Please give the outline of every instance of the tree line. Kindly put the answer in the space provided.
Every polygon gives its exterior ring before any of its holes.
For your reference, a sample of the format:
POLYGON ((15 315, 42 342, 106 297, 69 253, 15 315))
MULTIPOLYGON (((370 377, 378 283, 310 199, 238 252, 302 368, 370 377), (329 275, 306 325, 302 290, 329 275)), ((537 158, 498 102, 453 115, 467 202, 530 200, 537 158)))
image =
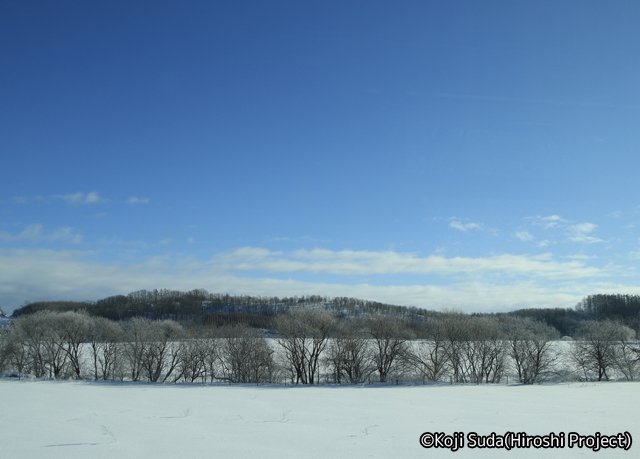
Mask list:
POLYGON ((378 314, 356 315, 346 318, 333 308, 317 302, 315 306, 292 305, 272 318, 269 329, 254 328, 244 324, 217 326, 194 322, 183 322, 136 317, 121 321, 74 310, 61 311, 45 309, 19 316, 0 331, 0 372, 39 377, 184 383, 201 383, 344 384, 426 382, 479 383, 500 383, 509 380, 529 384, 552 380, 584 380, 637 379, 640 371, 640 350, 633 330, 619 321, 604 319, 580 322, 572 340, 559 341, 560 335, 556 329, 542 322, 515 315, 469 315, 453 311, 427 316, 419 323, 409 315, 378 314))
MULTIPOLYGON (((12 312, 14 318, 45 310, 61 312, 85 310, 89 314, 123 322, 134 317, 142 317, 154 320, 172 319, 181 322, 195 322, 205 325, 220 326, 238 324, 247 324, 254 328, 270 329, 274 318, 292 308, 304 306, 321 306, 332 311, 338 318, 373 317, 379 315, 393 316, 414 324, 421 324, 438 317, 443 313, 420 308, 394 305, 347 297, 329 297, 316 295, 285 297, 269 297, 210 293, 202 288, 186 292, 165 289, 157 290, 141 290, 125 295, 115 295, 94 302, 44 301, 28 303, 12 312)), ((574 336, 583 322, 597 320, 615 320, 640 333, 640 295, 631 295, 596 294, 585 297, 573 308, 534 308, 517 310, 508 313, 488 314, 494 316, 512 315, 544 323, 554 328, 563 336, 574 336)))

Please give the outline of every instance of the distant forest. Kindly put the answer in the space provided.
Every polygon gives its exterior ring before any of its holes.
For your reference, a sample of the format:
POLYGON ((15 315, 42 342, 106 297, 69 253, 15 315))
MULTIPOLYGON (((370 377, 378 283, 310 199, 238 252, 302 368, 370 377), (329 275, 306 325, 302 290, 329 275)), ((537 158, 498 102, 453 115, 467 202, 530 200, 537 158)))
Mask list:
MULTIPOLYGON (((318 295, 285 297, 270 297, 209 293, 201 288, 186 292, 163 289, 154 291, 141 290, 125 295, 112 296, 93 302, 43 301, 28 303, 12 312, 14 318, 45 310, 57 312, 84 311, 93 316, 103 317, 115 321, 126 321, 135 317, 156 320, 170 319, 175 321, 217 326, 244 324, 254 328, 270 329, 275 317, 295 307, 307 306, 318 307, 329 310, 339 319, 387 316, 398 318, 417 327, 431 318, 438 318, 444 313, 420 308, 394 305, 347 297, 332 298, 318 295)), ((573 308, 532 308, 503 313, 473 313, 472 316, 516 316, 533 320, 553 327, 563 336, 573 336, 583 321, 614 320, 640 333, 640 295, 598 294, 585 297, 573 308)))
POLYGON ((45 310, 60 312, 84 310, 91 315, 104 317, 116 321, 123 321, 138 317, 154 320, 164 320, 169 319, 181 322, 194 322, 199 324, 220 326, 238 324, 246 324, 255 328, 269 328, 273 318, 293 308, 306 306, 319 307, 332 311, 338 318, 374 316, 390 316, 402 318, 410 322, 422 323, 425 318, 439 313, 414 307, 399 306, 346 297, 331 298, 317 295, 285 297, 270 297, 209 293, 205 290, 198 289, 187 292, 163 289, 154 291, 140 290, 126 295, 116 295, 93 302, 47 301, 28 303, 14 311, 12 317, 16 318, 45 310))

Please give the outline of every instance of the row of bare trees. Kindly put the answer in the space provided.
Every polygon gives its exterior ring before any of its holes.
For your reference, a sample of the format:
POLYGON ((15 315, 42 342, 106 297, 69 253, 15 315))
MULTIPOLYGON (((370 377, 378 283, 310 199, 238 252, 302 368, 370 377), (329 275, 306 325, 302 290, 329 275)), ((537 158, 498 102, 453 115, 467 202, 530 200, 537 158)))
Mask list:
POLYGON ((273 371, 273 352, 267 343, 263 332, 243 326, 199 330, 186 328, 173 320, 153 321, 140 317, 122 323, 81 313, 41 311, 12 321, 11 325, 2 330, 0 336, 0 371, 12 371, 37 377, 60 378, 90 378, 98 380, 124 380, 158 382, 198 381, 269 382, 273 371))
POLYGON ((640 348, 631 329, 613 321, 584 322, 573 342, 559 342, 556 330, 544 324, 512 316, 493 317, 446 313, 418 325, 387 316, 340 320, 328 309, 301 307, 292 309, 274 319, 273 339, 268 339, 265 331, 244 326, 216 327, 187 326, 171 320, 156 321, 140 318, 117 322, 83 313, 42 311, 22 316, 0 331, 0 372, 12 371, 37 377, 164 382, 201 382, 317 384, 323 382, 355 384, 369 382, 443 381, 459 383, 499 383, 510 375, 522 384, 532 384, 552 379, 608 380, 614 378, 637 379, 640 375, 640 348))

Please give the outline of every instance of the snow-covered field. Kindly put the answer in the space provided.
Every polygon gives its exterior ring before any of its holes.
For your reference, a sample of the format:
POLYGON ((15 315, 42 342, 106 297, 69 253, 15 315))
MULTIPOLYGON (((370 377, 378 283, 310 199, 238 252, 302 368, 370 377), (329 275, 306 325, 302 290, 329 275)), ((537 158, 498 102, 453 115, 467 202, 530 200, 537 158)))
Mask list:
POLYGON ((599 458, 640 457, 640 443, 626 451, 611 449, 594 452, 587 448, 497 450, 464 448, 454 452, 444 449, 423 449, 418 438, 424 432, 476 432, 483 435, 513 431, 536 435, 577 432, 583 435, 630 433, 634 440, 640 442, 640 383, 579 383, 529 386, 481 385, 325 387, 159 385, 140 383, 120 383, 23 381, 0 379, 0 457, 39 458, 262 458, 423 458, 430 457, 483 458, 496 457, 523 458, 590 457, 599 458))

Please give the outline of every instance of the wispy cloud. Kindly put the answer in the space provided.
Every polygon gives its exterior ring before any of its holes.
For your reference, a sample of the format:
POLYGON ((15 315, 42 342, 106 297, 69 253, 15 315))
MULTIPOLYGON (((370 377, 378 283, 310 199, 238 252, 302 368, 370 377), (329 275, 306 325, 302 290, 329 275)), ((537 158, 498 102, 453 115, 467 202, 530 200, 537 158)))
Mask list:
POLYGON ((76 205, 89 204, 104 203, 108 201, 102 197, 95 191, 87 193, 79 192, 63 195, 54 195, 53 197, 64 201, 70 205, 76 205))
POLYGON ((542 227, 546 229, 567 225, 568 221, 557 215, 550 215, 552 216, 541 217, 543 216, 530 217, 530 219, 534 225, 542 227))
POLYGON ((568 255, 563 258, 565 258, 579 260, 587 260, 597 258, 597 256, 593 255, 578 254, 574 254, 572 255, 568 255))
MULTIPOLYGON (((576 223, 571 222, 557 215, 546 216, 546 217, 539 216, 527 218, 536 226, 541 227, 547 230, 554 229, 564 232, 567 241, 572 242, 592 244, 605 241, 591 234, 598 228, 598 225, 590 222, 576 223)), ((537 244, 541 247, 549 246, 550 240, 544 240, 537 244)), ((522 233, 529 234, 526 231, 522 233)))
MULTIPOLYGON (((411 305, 432 309, 457 308, 467 311, 502 311, 528 307, 572 307, 583 297, 594 292, 615 292, 640 293, 640 287, 594 281, 568 281, 547 286, 532 280, 515 281, 505 284, 475 280, 459 281, 446 285, 430 283, 407 285, 383 285, 316 282, 272 278, 265 274, 261 277, 242 277, 226 271, 216 264, 196 262, 192 260, 174 260, 164 257, 151 258, 144 262, 129 266, 101 263, 93 260, 95 253, 76 251, 30 250, 24 249, 0 250, 0 302, 9 308, 17 307, 26 300, 59 299, 93 300, 115 294, 124 294, 141 289, 166 288, 180 290, 203 288, 213 292, 275 296, 318 294, 333 296, 349 296, 396 304, 411 305)), ((238 249, 244 256, 268 258, 273 257, 275 252, 254 248, 238 249)), ((331 259, 342 252, 326 253, 310 251, 315 257, 331 259)), ((568 265, 560 264, 561 269, 573 269, 568 265)), ((373 253, 368 256, 375 259, 381 255, 373 253)), ((550 259, 545 263, 554 263, 550 259)))
POLYGON ((519 231, 515 233, 515 236, 519 239, 524 242, 531 241, 535 239, 534 236, 527 231, 519 231))
POLYGON ((127 205, 128 204, 132 204, 130 205, 139 204, 145 204, 149 203, 149 199, 145 197, 131 197, 126 200, 127 205))
POLYGON ((591 233, 597 229, 598 225, 586 222, 569 226, 567 230, 568 238, 570 241, 575 242, 593 244, 591 243, 603 242, 603 240, 599 238, 589 235, 591 233))
POLYGON ((6 241, 27 241, 34 242, 42 238, 42 225, 38 224, 27 225, 27 227, 19 233, 15 235, 8 233, 4 232, 0 233, 0 238, 6 241))
POLYGON ((122 247, 124 248, 136 250, 143 249, 149 249, 150 245, 149 243, 142 239, 134 240, 128 240, 115 237, 109 238, 100 238, 99 243, 106 246, 122 247))
POLYGON ((33 202, 44 203, 48 202, 47 201, 45 197, 37 195, 39 196, 32 197, 22 196, 16 196, 12 198, 13 202, 17 204, 29 204, 33 202))
POLYGON ((52 232, 46 232, 41 224, 32 224, 27 226, 18 234, 12 234, 4 232, 0 232, 0 239, 6 242, 28 242, 35 243, 43 241, 62 241, 77 244, 82 242, 82 234, 67 226, 60 227, 52 232))
POLYGON ((538 276, 556 279, 563 278, 581 278, 608 275, 598 268, 588 266, 579 261, 561 262, 554 260, 550 254, 534 256, 505 254, 488 257, 460 257, 448 258, 438 255, 420 257, 412 254, 389 251, 381 252, 343 250, 333 251, 324 249, 300 250, 289 252, 273 252, 263 248, 245 247, 228 253, 217 255, 210 263, 229 271, 253 271, 289 273, 301 272, 340 275, 377 275, 408 274, 445 276, 476 275, 488 273, 500 273, 506 276, 538 276))
POLYGON ((321 239, 307 235, 304 235, 296 238, 286 237, 288 236, 280 237, 274 237, 266 240, 266 242, 277 242, 275 243, 283 242, 296 243, 300 242, 309 243, 323 243, 330 242, 330 239, 321 239))
POLYGON ((475 230, 479 230, 483 228, 483 223, 473 223, 475 222, 463 223, 459 218, 451 217, 450 220, 449 226, 453 228, 457 229, 461 231, 475 230))
POLYGON ((52 241, 59 240, 65 240, 77 244, 82 242, 82 237, 81 233, 76 232, 70 227, 65 227, 59 228, 45 237, 52 241))

